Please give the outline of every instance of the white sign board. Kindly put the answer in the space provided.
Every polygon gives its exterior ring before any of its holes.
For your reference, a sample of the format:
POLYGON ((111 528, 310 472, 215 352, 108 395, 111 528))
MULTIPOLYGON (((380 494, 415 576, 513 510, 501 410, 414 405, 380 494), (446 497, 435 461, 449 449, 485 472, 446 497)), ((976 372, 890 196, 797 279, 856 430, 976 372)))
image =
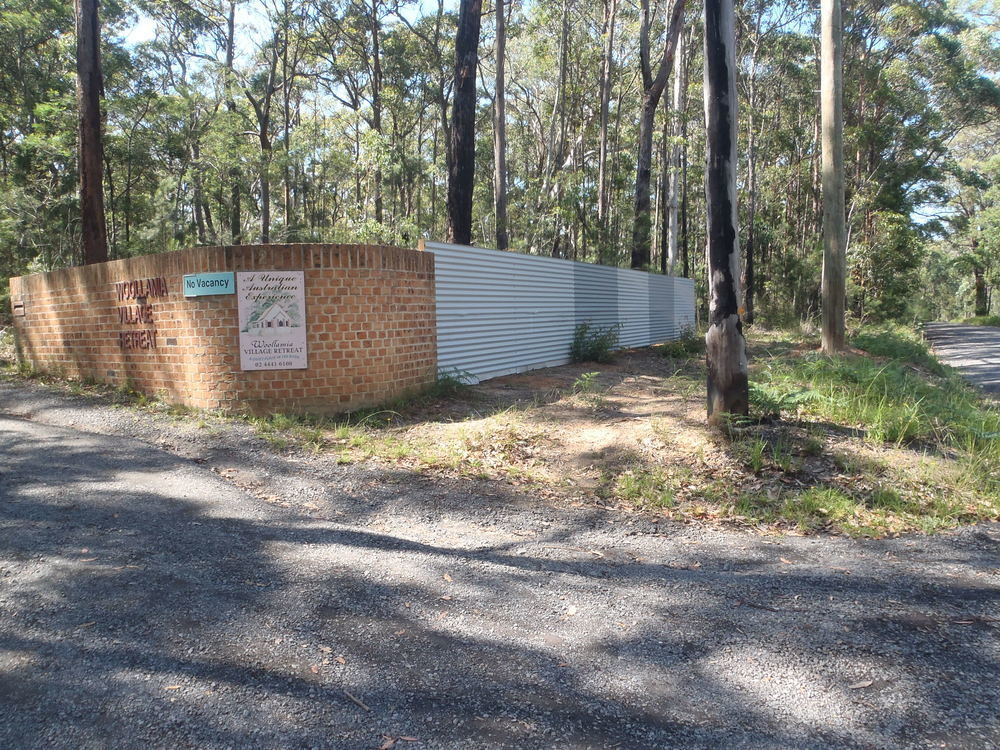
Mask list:
POLYGON ((300 271, 237 272, 237 286, 241 364, 241 370, 307 369, 307 354, 304 279, 304 272, 300 271))

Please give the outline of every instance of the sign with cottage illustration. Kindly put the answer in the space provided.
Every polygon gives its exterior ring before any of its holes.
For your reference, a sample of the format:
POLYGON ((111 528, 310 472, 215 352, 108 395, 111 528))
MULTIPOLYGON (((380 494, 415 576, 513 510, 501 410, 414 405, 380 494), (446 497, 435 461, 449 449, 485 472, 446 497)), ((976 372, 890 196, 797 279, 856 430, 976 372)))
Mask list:
POLYGON ((237 272, 237 287, 240 334, 241 370, 307 369, 307 353, 304 284, 304 273, 300 271, 237 272))

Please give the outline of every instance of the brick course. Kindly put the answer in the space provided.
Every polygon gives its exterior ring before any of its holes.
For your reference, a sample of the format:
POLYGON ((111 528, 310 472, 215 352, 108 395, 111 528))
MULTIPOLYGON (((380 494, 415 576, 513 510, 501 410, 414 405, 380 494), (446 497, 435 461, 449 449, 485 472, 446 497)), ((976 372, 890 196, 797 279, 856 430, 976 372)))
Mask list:
POLYGON ((24 315, 13 318, 19 357, 41 371, 131 387, 170 402, 201 408, 240 411, 334 413, 380 404, 431 384, 436 376, 436 329, 433 254, 393 247, 319 244, 195 248, 10 279, 12 306, 24 302, 24 315), (183 297, 182 277, 193 272, 304 270, 309 369, 241 371, 236 295, 183 297), (165 278, 166 295, 146 297, 153 318, 131 298, 121 299, 115 283, 165 278), (120 332, 155 331, 155 347, 143 348, 149 336, 127 337, 132 349, 121 346, 120 332))

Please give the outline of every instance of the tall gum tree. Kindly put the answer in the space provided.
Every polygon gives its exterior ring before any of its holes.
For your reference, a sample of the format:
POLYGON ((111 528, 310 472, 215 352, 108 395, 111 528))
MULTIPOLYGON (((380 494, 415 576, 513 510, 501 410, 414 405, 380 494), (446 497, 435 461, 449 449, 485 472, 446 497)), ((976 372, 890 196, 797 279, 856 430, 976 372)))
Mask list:
POLYGON ((81 234, 84 265, 108 261, 108 242, 104 208, 103 175, 104 154, 102 130, 101 99, 103 92, 103 80, 100 56, 100 30, 97 0, 76 0, 76 6, 78 104, 79 120, 79 171, 81 234))
POLYGON ((475 159, 476 80, 482 8, 482 0, 461 0, 456 41, 454 92, 449 145, 448 186, 447 206, 448 214, 448 241, 458 244, 470 245, 472 237, 472 217, 475 159))
POLYGON ((497 250, 507 250, 508 244, 507 197, 507 172, 506 153, 507 149, 506 122, 505 45, 506 41, 505 22, 505 0, 495 0, 496 36, 496 62, 494 116, 494 202, 496 221, 495 235, 497 250))
POLYGON ((674 0, 667 15, 666 35, 662 57, 654 76, 650 56, 650 12, 648 0, 641 0, 642 14, 640 33, 640 68, 643 86, 642 110, 640 117, 639 143, 635 186, 631 262, 631 268, 640 268, 648 266, 650 262, 651 235, 650 186, 655 116, 659 102, 665 88, 672 65, 682 25, 685 0, 674 0))
POLYGON ((748 411, 748 372, 745 341, 740 317, 740 264, 737 222, 736 181, 736 145, 737 105, 735 85, 735 25, 733 0, 706 0, 704 7, 704 97, 706 128, 706 169, 707 257, 709 281, 709 316, 706 336, 707 378, 707 410, 709 423, 721 423, 724 414, 746 415, 748 411))
POLYGON ((824 247, 822 277, 822 351, 831 355, 845 347, 846 265, 846 238, 843 151, 842 63, 843 57, 841 9, 841 0, 821 0, 821 90, 822 158, 823 243, 824 247))

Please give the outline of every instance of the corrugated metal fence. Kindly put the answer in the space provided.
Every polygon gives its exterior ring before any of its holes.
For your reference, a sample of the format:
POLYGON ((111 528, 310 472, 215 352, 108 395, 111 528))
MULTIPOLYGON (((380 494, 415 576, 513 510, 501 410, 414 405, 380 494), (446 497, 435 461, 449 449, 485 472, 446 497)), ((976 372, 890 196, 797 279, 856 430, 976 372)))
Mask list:
POLYGON ((585 322, 597 327, 618 326, 620 345, 627 347, 644 346, 678 337, 686 330, 694 327, 694 284, 688 279, 558 259, 426 241, 424 249, 435 254, 438 364, 439 372, 456 372, 473 381, 569 362, 570 347, 577 325, 585 322))

